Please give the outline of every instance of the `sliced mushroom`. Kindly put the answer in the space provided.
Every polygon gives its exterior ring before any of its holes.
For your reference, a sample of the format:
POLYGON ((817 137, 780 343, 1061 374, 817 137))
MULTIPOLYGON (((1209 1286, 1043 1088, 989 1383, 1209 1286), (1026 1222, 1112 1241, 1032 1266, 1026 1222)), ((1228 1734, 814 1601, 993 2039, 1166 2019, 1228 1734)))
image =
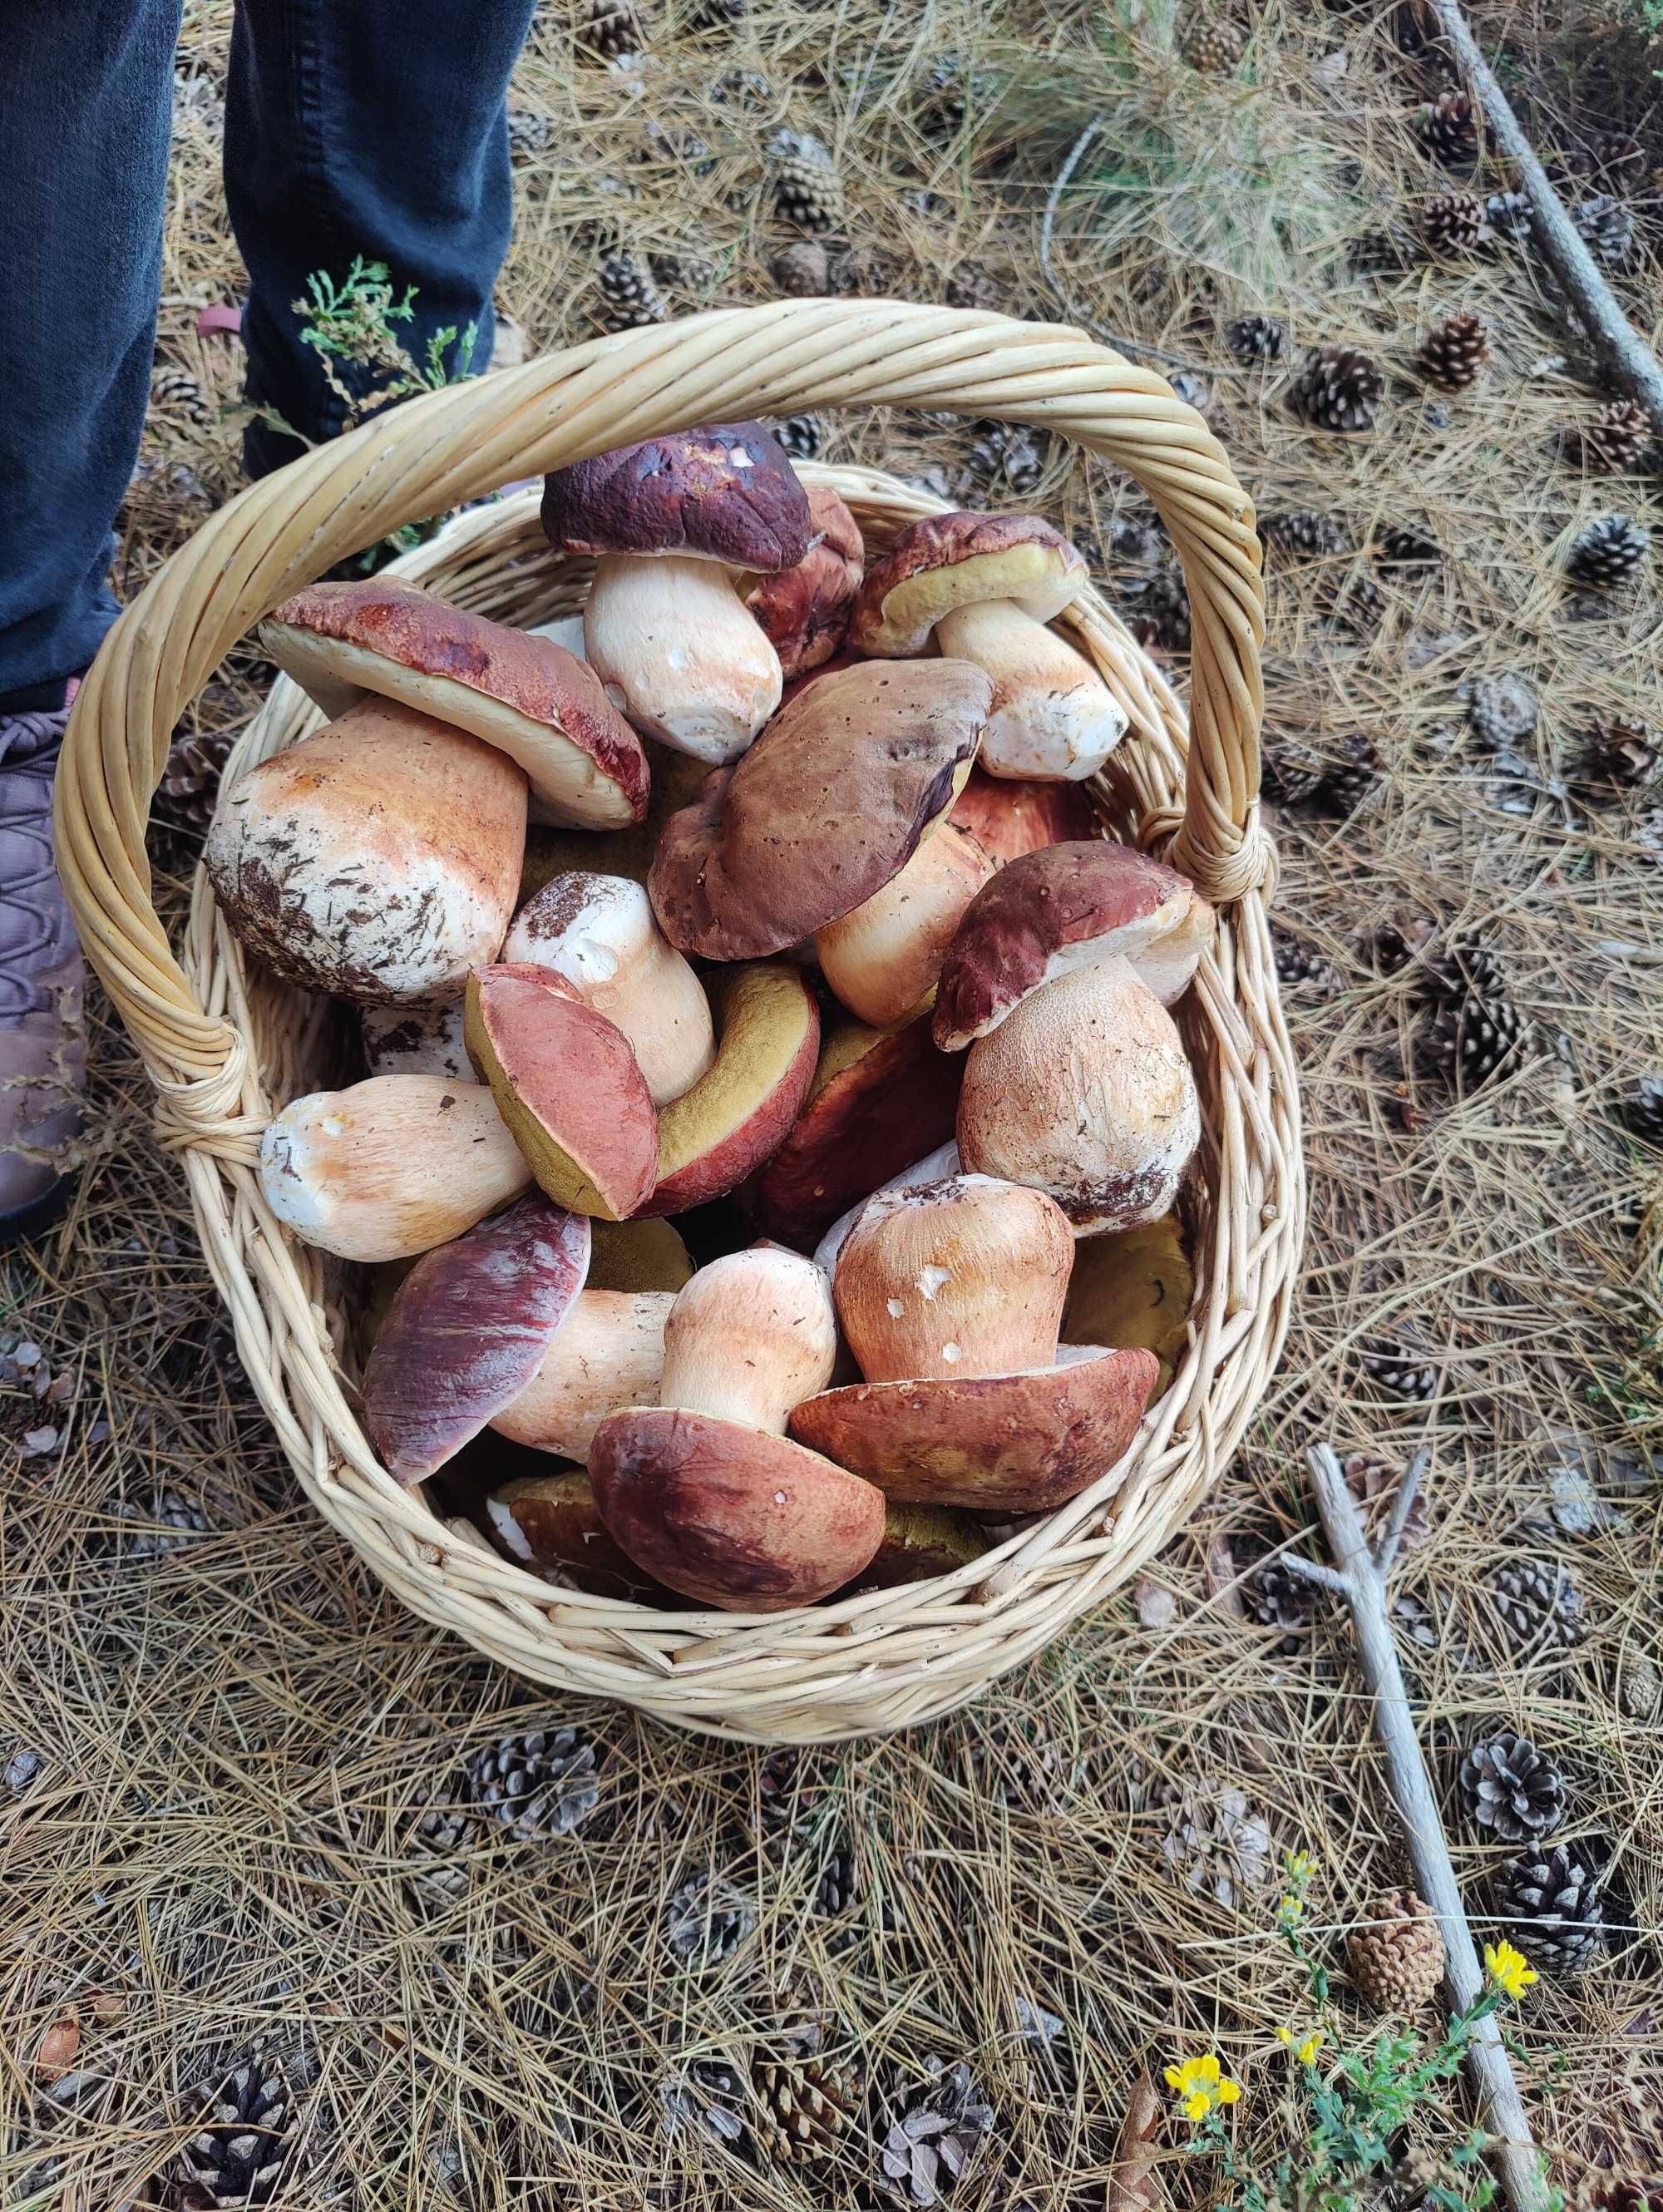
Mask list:
POLYGON ((511 916, 523 860, 526 813, 526 778, 502 752, 421 712, 369 698, 319 732, 247 770, 223 798, 203 848, 203 863, 229 927, 246 948, 285 980, 368 1006, 439 1001, 459 995, 470 967, 494 957, 511 916))
POLYGON ((410 1257, 446 1243, 526 1188, 531 1172, 485 1086, 431 1074, 375 1076, 339 1091, 313 1093, 292 1102, 270 1122, 261 1141, 261 1188, 274 1214, 305 1242, 350 1260, 377 1263, 410 1257))
POLYGON ((259 637, 275 661, 306 689, 327 714, 338 714, 367 693, 379 694, 471 733, 516 761, 529 780, 532 818, 595 829, 616 829, 644 818, 650 777, 639 738, 610 702, 597 676, 579 659, 544 635, 509 628, 392 577, 381 577, 313 585, 279 606, 261 627, 259 637))
POLYGON ((533 963, 558 975, 583 1002, 613 1023, 628 1040, 655 1105, 661 1107, 691 1088, 711 1067, 715 1051, 710 1005, 697 975, 659 930, 644 886, 621 876, 574 872, 555 877, 519 910, 501 949, 503 963, 533 963))
POLYGON ((711 1263, 677 1295, 667 1323, 662 1406, 620 1413, 600 1425, 588 1457, 591 1479, 605 1526, 627 1553, 657 1579, 695 1600, 737 1610, 771 1611, 812 1602, 854 1579, 874 1556, 884 1531, 883 1500, 872 1486, 785 1438, 784 1429, 793 1406, 831 1376, 836 1330, 826 1279, 810 1261, 766 1245, 711 1263))

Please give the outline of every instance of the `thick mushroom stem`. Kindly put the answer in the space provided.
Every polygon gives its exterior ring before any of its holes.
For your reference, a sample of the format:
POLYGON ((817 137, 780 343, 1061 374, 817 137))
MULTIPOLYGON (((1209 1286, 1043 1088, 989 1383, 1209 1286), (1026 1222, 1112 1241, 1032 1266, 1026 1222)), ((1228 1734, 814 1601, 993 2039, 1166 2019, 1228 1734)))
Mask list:
POLYGON ((661 1402, 782 1437, 793 1407, 827 1386, 836 1358, 836 1323, 828 1279, 811 1260, 766 1244, 719 1258, 701 1269, 677 1296, 665 1329, 661 1402))
POLYGON ((837 1261, 835 1287, 836 1309, 853 1354, 868 1382, 1004 1374, 1053 1364, 1073 1261, 1074 1239, 1059 1205, 1043 1193, 981 1176, 962 1175, 876 1196, 851 1230, 837 1261))
POLYGON ((500 959, 544 967, 561 978, 586 1004, 613 1023, 629 1041, 654 1105, 660 1107, 691 1089, 713 1065, 715 1048, 711 1006, 696 974, 659 929, 644 886, 623 877, 574 872, 554 878, 520 910, 505 941, 500 959))
POLYGON ((1173 1018, 1125 959, 1115 957, 1067 972, 1028 994, 992 1030, 972 1043, 958 1108, 957 1138, 964 1168, 1049 1191, 1081 1236, 1154 1221, 1169 1209, 1201 1130, 1194 1079, 1173 1018))
POLYGON ((1097 772, 1126 732, 1128 718, 1091 665, 1069 642, 1009 600, 991 600, 948 611, 938 622, 936 634, 942 653, 975 663, 994 680, 994 699, 979 757, 982 769, 993 776, 1079 781, 1097 772))
POLYGON ((892 881, 856 908, 816 933, 815 945, 826 981, 843 1005, 861 1020, 879 1030, 901 1023, 920 1010, 932 992, 958 924, 974 895, 997 870, 975 838, 942 819, 892 881))
POLYGON ((596 1429, 608 1415, 630 1407, 658 1402, 664 1367, 665 1324, 676 1294, 661 1291, 631 1293, 585 1289, 574 1302, 535 1375, 518 1397, 491 1419, 490 1427, 516 1443, 571 1460, 586 1460, 596 1429))
POLYGON ((739 759, 780 702, 784 680, 777 652, 738 596, 729 568, 707 559, 614 555, 598 560, 585 611, 585 653, 612 702, 636 728, 685 753, 719 766, 739 759))
POLYGON ((532 1174, 484 1085, 430 1074, 372 1077, 342 1091, 312 1093, 293 1102, 270 1122, 262 1139, 259 1180, 271 1212, 304 1241, 349 1260, 373 1262, 410 1257, 457 1237, 528 1186, 532 1174))

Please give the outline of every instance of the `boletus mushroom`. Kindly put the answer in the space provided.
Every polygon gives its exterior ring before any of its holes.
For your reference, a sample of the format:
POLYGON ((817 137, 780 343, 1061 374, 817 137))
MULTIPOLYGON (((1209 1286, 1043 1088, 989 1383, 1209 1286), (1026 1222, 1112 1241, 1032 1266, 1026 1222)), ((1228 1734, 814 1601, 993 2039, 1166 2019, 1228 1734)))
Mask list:
POLYGON ((891 1504, 886 1511, 884 1534, 877 1553, 856 1581, 850 1594, 913 1583, 950 1573, 981 1557, 989 1547, 984 1529, 963 1515, 943 1508, 891 1504))
POLYGON ((622 876, 571 872, 552 878, 519 911, 501 948, 501 963, 536 964, 558 976, 585 1004, 610 1020, 629 1041, 654 1105, 660 1107, 689 1090, 709 1070, 715 1054, 710 1005, 697 975, 659 930, 644 885, 622 876))
POLYGON ((513 912, 525 842, 526 778, 501 751, 408 706, 367 698, 328 726, 247 770, 222 799, 203 848, 204 866, 234 934, 258 958, 287 981, 369 1006, 436 1001, 459 996, 470 969, 495 957, 513 912))
POLYGON ((586 1472, 580 1466, 546 1475, 517 1478, 499 1487, 486 1498, 486 1518, 504 1553, 549 1581, 604 1597, 638 1601, 666 1595, 615 1542, 601 1520, 586 1472))
POLYGON ((470 1081, 472 1077, 464 1040, 464 1008, 461 997, 434 1005, 363 1008, 361 1015, 361 1036, 366 1063, 370 1075, 431 1073, 470 1081))
POLYGON ((811 533, 809 503, 784 452, 759 423, 743 422, 673 433, 575 463, 546 477, 542 513, 544 530, 556 549, 598 556, 585 611, 586 656, 612 701, 637 728, 699 758, 722 764, 739 757, 779 703, 783 681, 778 653, 735 588, 738 577, 792 569, 808 554, 811 533))
POLYGON ((1161 1364, 1160 1389, 1165 1388, 1185 1347, 1194 1287, 1193 1273, 1177 1215, 1169 1213, 1153 1223, 1078 1243, 1060 1332, 1066 1343, 1140 1345, 1154 1352, 1161 1364))
POLYGON ((1086 566, 1077 550, 1053 526, 1036 518, 963 512, 925 517, 909 526, 865 574, 851 624, 850 641, 867 654, 894 658, 920 654, 934 637, 943 654, 971 661, 988 672, 994 686, 980 764, 992 775, 1077 781, 1096 772, 1124 734, 1127 718, 1089 660, 1047 625, 1086 587, 1086 566))
POLYGON ((948 821, 922 842, 897 875, 873 896, 816 933, 815 945, 823 978, 844 1006, 861 1021, 880 1029, 903 1023, 928 1005, 947 951, 969 902, 995 872, 994 864, 974 839, 948 821))
POLYGON ((974 757, 992 687, 981 671, 959 660, 938 659, 905 664, 870 663, 819 676, 801 690, 735 767, 710 775, 695 801, 667 823, 649 878, 649 891, 664 933, 682 951, 730 962, 783 951, 849 913, 899 875, 926 836, 949 811, 974 757))
POLYGON ((1213 913, 1183 877, 1148 856, 1099 839, 1055 845, 1013 860, 972 901, 944 964, 932 1024, 936 1042, 948 1051, 970 1047, 956 1123, 964 1167, 1049 1190, 1083 1235, 1152 1221, 1168 1210, 1199 1137, 1199 1109, 1193 1073, 1166 1005, 1186 988, 1215 927, 1213 913))
POLYGON ((622 1412, 599 1425, 589 1453, 589 1473, 603 1521, 622 1548, 659 1582, 699 1601, 744 1611, 772 1611, 813 1602, 856 1578, 876 1553, 884 1529, 883 1498, 873 1486, 785 1437, 791 1409, 831 1376, 836 1330, 826 1278, 808 1259, 766 1245, 711 1262, 677 1297, 667 1323, 661 1406, 622 1412))
POLYGON ((835 1261, 836 1305, 867 1380, 822 1393, 798 1405, 789 1421, 793 1437, 877 1483, 892 1500, 992 1511, 1040 1512, 1065 1500, 1115 1464, 1129 1445, 1157 1375, 1155 1356, 1145 1350, 1058 1349, 1056 1331, 1066 1291, 1069 1224, 1042 1194, 972 1176, 882 1195, 857 1219, 835 1261))
POLYGON ((622 1292, 585 1288, 576 1296, 535 1368, 525 1376, 518 1392, 490 1415, 490 1427, 512 1441, 567 1460, 584 1461, 598 1425, 607 1417, 628 1407, 657 1402, 661 1385, 666 1321, 675 1294, 669 1291, 622 1292))
POLYGON ((464 1033, 470 1055, 489 1085, 499 1111, 539 1185, 559 1206, 615 1221, 635 1213, 655 1187, 659 1157, 658 1115, 637 1059, 623 1033, 546 969, 524 963, 480 967, 468 978, 464 1033))
POLYGON ((516 761, 529 780, 531 818, 597 830, 620 829, 646 816, 650 776, 640 742, 584 662, 545 635, 519 630, 451 604, 417 586, 383 574, 368 580, 314 583, 279 606, 260 628, 260 639, 274 660, 306 689, 327 714, 340 714, 367 693, 380 695, 471 733, 516 761))
POLYGON ((418 1261, 395 1291, 365 1368, 363 1394, 367 1434, 389 1472, 404 1483, 429 1476, 526 1390, 580 1297, 590 1256, 590 1224, 533 1193, 418 1261))
POLYGON ((976 765, 950 814, 950 824, 974 836, 996 866, 1001 867, 1023 854, 1059 842, 1084 839, 1095 834, 1097 825, 1088 793, 1077 783, 994 777, 976 765))
POLYGON ((812 538, 805 556, 791 568, 756 578, 745 593, 745 605, 777 651, 785 680, 788 683, 828 661, 840 647, 847 632, 864 574, 864 544, 859 529, 846 504, 829 489, 811 486, 807 491, 812 538))
POLYGON ((380 1263, 410 1257, 452 1239, 526 1188, 531 1171, 484 1085, 430 1074, 373 1076, 342 1091, 309 1094, 292 1102, 273 1118, 262 1136, 260 1186, 274 1215, 304 1241, 349 1260, 380 1263))

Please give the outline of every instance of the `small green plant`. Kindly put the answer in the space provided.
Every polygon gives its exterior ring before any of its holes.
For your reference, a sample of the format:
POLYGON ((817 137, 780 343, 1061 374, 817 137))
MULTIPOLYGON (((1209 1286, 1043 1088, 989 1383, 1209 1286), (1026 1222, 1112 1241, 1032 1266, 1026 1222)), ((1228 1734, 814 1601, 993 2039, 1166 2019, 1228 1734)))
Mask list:
MULTIPOLYGON (((471 374, 478 333, 477 324, 446 326, 429 336, 423 357, 414 356, 403 342, 398 326, 413 322, 416 286, 397 289, 385 263, 356 256, 339 282, 325 270, 313 271, 306 280, 306 295, 292 303, 301 343, 317 352, 329 387, 343 402, 345 430, 405 398, 464 380, 471 374)), ((362 555, 361 566, 368 573, 433 537, 448 516, 441 514, 398 530, 362 555)), ((255 410, 270 428, 304 444, 313 443, 272 409, 255 410)))
MULTIPOLYGON (((1243 2085, 1225 2074, 1216 2054, 1187 2058, 1165 2070, 1165 2081, 1188 2128, 1187 2154, 1215 2160, 1231 2189, 1229 2212, 1355 2212, 1402 2167, 1410 2121, 1455 2074, 1478 2027, 1539 1978, 1519 1953, 1504 1942, 1485 1948, 1486 1985, 1474 2003, 1450 2018, 1435 2044, 1407 2029, 1384 2033, 1364 2049, 1347 2049, 1330 2000, 1327 1969, 1311 1952, 1308 1939, 1308 1891, 1315 1869, 1308 1857, 1298 1853, 1287 1860, 1287 1891, 1278 1907, 1276 1928, 1305 1972, 1311 2017, 1278 2030, 1292 2068, 1284 2108, 1297 2147, 1263 2166, 1241 2148, 1225 2122, 1225 2112, 1245 2100, 1243 2085)), ((1474 2130, 1416 2164, 1411 2196, 1441 2212, 1481 2212, 1495 2197, 1496 2185, 1483 2163, 1484 2135, 1474 2130)))

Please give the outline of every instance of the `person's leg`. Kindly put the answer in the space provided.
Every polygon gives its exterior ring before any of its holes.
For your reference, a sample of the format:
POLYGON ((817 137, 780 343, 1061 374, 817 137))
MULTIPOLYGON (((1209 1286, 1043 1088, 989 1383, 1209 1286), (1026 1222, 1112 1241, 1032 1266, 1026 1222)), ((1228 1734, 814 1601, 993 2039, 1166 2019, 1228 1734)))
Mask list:
POLYGON ((113 518, 131 474, 147 404, 159 285, 179 0, 11 0, 0 42, 0 197, 5 234, 0 257, 0 1245, 43 1224, 60 1180, 54 1154, 76 1132, 82 1060, 79 952, 52 862, 50 807, 68 681, 88 665, 117 610, 106 587, 113 518))
MULTIPOLYGON (((252 283, 243 327, 247 347, 249 398, 312 440, 325 438, 343 428, 344 404, 329 388, 314 350, 300 342, 293 307, 314 270, 341 281, 356 258, 385 263, 398 292, 415 286, 414 319, 398 327, 407 350, 425 362, 429 339, 444 329, 477 326, 471 366, 483 370, 491 356, 491 290, 510 237, 512 185, 504 103, 508 80, 536 9, 534 0, 240 0, 233 46, 226 125, 226 186, 230 215, 252 283)), ((257 474, 294 455, 294 442, 257 423, 246 441, 247 465, 257 474)))

